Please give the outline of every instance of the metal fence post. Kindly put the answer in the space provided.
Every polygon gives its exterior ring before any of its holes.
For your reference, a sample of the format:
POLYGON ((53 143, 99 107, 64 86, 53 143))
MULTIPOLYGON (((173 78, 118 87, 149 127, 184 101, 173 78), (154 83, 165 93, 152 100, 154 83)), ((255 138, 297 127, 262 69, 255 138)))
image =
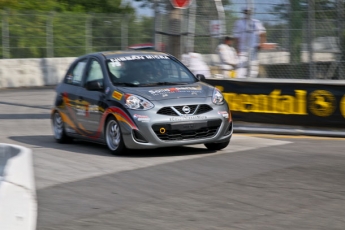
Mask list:
POLYGON ((92 51, 92 21, 93 15, 91 14, 87 15, 86 14, 85 27, 85 52, 87 53, 91 53, 92 51))
POLYGON ((194 46, 195 28, 196 12, 197 4, 196 6, 196 1, 193 1, 191 7, 190 5, 190 9, 188 17, 188 29, 186 53, 191 52, 197 52, 194 50, 194 46))
MULTIPOLYGON (((253 48, 251 43, 253 42, 252 34, 256 33, 255 32, 252 23, 253 25, 253 22, 248 22, 248 20, 246 20, 246 32, 248 32, 251 34, 246 34, 247 44, 247 76, 245 77, 250 78, 251 76, 252 67, 251 65, 253 58, 253 53, 257 51, 253 48), (249 25, 247 24, 249 23, 249 25), (251 29, 248 29, 249 28, 251 29)), ((254 4, 252 0, 247 0, 246 3, 246 8, 251 10, 252 12, 250 16, 250 20, 252 20, 252 16, 254 12, 254 4)))
POLYGON ((158 30, 158 13, 159 15, 158 6, 158 0, 154 0, 154 20, 153 37, 153 44, 155 49, 158 50, 158 34, 156 33, 158 30))
POLYGON ((46 32, 47 36, 46 41, 47 45, 46 50, 47 54, 46 52, 47 57, 54 57, 54 43, 53 26, 54 12, 50 12, 48 16, 46 32))
POLYGON ((315 4, 314 0, 309 0, 308 3, 308 27, 307 31, 308 43, 309 65, 309 78, 311 79, 316 77, 314 60, 313 57, 314 55, 312 43, 313 43, 315 27, 314 23, 315 17, 315 4))
POLYGON ((338 78, 340 79, 344 79, 344 65, 345 56, 344 58, 345 52, 345 36, 343 22, 344 24, 344 0, 337 0, 337 19, 338 17, 337 24, 339 25, 337 25, 339 44, 340 53, 339 53, 337 58, 338 62, 338 78))
POLYGON ((125 21, 122 21, 121 26, 121 46, 122 50, 123 50, 127 49, 128 45, 128 31, 129 17, 127 13, 123 19, 125 21))
POLYGON ((3 58, 10 58, 9 38, 9 30, 8 19, 8 15, 7 11, 3 11, 2 24, 2 48, 3 58))
POLYGON ((182 16, 182 9, 177 8, 173 8, 171 7, 169 18, 169 23, 170 29, 169 27, 170 32, 169 43, 170 52, 171 54, 179 59, 181 58, 181 54, 180 50, 181 44, 181 24, 183 19, 182 16))
POLYGON ((213 44, 212 48, 211 53, 214 52, 214 47, 217 46, 219 43, 219 41, 222 41, 225 36, 227 32, 226 21, 226 17, 224 8, 223 4, 221 0, 214 0, 216 8, 218 15, 218 19, 220 22, 220 28, 219 33, 217 36, 217 44, 214 46, 213 44))

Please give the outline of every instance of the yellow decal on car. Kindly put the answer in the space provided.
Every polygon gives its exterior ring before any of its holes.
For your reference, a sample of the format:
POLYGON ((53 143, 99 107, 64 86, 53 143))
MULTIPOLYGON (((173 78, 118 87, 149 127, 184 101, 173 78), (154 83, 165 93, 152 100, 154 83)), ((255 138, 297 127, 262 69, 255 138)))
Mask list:
POLYGON ((117 91, 114 91, 112 95, 112 97, 118 100, 122 100, 121 99, 123 95, 123 94, 117 91))

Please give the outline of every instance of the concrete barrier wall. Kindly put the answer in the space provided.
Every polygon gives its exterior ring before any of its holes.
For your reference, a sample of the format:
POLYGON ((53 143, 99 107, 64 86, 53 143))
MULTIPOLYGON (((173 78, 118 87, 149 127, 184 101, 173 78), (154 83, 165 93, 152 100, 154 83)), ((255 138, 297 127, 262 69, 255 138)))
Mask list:
POLYGON ((35 230, 37 221, 37 209, 36 190, 34 180, 32 157, 32 153, 30 149, 15 145, 11 145, 0 143, 0 230, 35 230))
MULTIPOLYGON (((63 77, 69 66, 77 57, 67 57, 65 58, 60 58, 14 59, 0 59, 0 88, 28 87, 56 85, 63 77)), ((274 64, 285 64, 289 63, 289 52, 260 52, 259 55, 260 65, 274 64)), ((218 67, 221 63, 217 54, 204 54, 203 57, 205 61, 210 67, 213 75, 219 73, 218 67)), ((317 53, 313 55, 315 61, 326 61, 330 62, 335 60, 335 53, 317 53)), ((309 57, 307 53, 303 52, 302 57, 303 62, 307 62, 309 57)))
POLYGON ((73 57, 68 57, 66 58, 53 58, 31 59, 0 59, 0 88, 26 87, 43 86, 56 85, 63 77, 69 65, 77 58, 73 57))

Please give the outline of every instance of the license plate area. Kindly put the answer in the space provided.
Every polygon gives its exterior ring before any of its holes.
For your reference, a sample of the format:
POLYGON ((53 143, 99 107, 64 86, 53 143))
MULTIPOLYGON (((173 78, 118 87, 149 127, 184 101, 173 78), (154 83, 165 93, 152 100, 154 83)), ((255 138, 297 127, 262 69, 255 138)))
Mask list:
POLYGON ((204 121, 200 122, 183 122, 175 123, 171 124, 171 130, 178 130, 182 131, 191 130, 197 130, 208 126, 207 123, 207 121, 204 121))
POLYGON ((222 123, 222 119, 213 119, 215 120, 201 121, 203 120, 192 122, 191 121, 185 122, 181 122, 160 124, 156 124, 152 125, 152 129, 160 140, 165 141, 171 141, 188 140, 195 139, 210 138, 216 135, 217 131, 222 123))

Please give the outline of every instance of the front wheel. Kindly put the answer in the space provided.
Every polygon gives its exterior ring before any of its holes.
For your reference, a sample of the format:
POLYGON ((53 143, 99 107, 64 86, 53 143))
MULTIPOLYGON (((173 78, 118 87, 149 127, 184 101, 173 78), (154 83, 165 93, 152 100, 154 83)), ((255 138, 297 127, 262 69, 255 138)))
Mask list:
POLYGON ((112 117, 108 119, 106 124, 105 135, 106 143, 109 150, 115 155, 122 153, 125 151, 125 148, 122 136, 120 127, 118 121, 114 118, 112 117))
POLYGON ((219 150, 223 149, 227 147, 230 141, 226 141, 228 142, 214 143, 208 143, 204 145, 207 147, 207 149, 212 150, 219 150))

